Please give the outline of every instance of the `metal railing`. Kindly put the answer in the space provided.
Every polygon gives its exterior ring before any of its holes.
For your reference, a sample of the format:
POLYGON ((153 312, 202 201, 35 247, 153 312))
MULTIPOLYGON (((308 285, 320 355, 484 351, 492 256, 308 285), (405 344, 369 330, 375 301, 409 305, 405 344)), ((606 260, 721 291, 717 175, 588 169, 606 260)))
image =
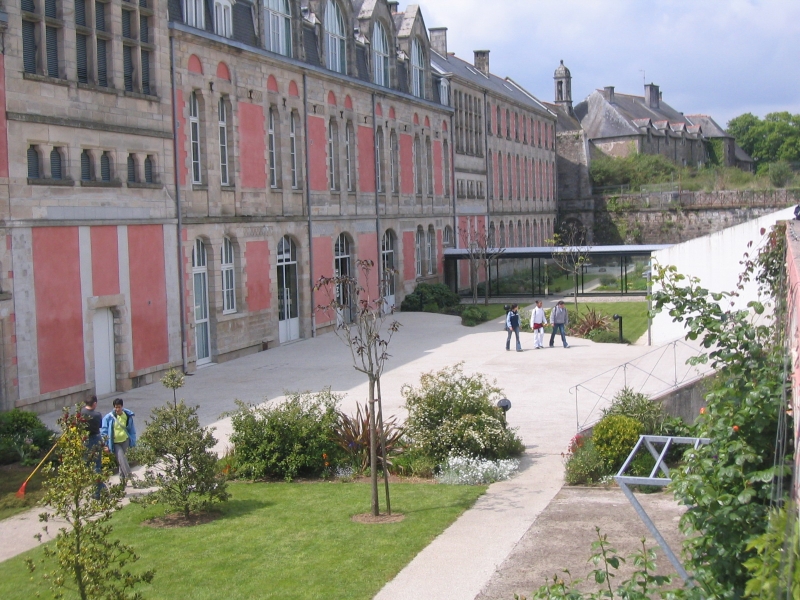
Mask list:
POLYGON ((608 370, 570 388, 570 393, 575 395, 576 424, 578 433, 599 420, 599 410, 611 401, 618 392, 625 388, 653 397, 678 388, 703 378, 714 371, 709 364, 688 365, 687 361, 691 358, 699 356, 704 353, 682 340, 678 340, 659 347, 635 359, 608 370))

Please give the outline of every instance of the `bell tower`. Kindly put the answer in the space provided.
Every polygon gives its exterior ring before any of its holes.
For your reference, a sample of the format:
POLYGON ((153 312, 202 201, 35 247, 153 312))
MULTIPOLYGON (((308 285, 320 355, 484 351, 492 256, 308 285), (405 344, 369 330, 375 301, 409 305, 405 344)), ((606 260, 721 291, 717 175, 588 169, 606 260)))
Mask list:
POLYGON ((565 65, 562 59, 554 74, 555 92, 554 103, 559 106, 564 107, 569 114, 573 114, 571 87, 571 75, 569 70, 565 65))

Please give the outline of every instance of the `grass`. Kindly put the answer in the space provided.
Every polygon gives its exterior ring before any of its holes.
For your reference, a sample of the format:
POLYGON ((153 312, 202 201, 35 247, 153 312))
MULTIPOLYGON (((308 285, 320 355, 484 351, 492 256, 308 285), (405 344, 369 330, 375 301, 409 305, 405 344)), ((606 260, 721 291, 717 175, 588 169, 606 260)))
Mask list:
MULTIPOLYGON (((161 513, 157 507, 127 506, 114 519, 114 535, 134 546, 142 559, 136 564, 157 569, 153 583, 139 588, 145 598, 203 600, 264 598, 286 599, 369 599, 480 496, 486 487, 399 483, 391 486, 393 511, 405 514, 404 521, 392 524, 362 524, 351 522, 351 515, 369 511, 369 484, 317 483, 231 483, 232 499, 222 506, 222 517, 213 522, 189 528, 158 529, 142 526, 142 522, 161 513)), ((24 558, 42 553, 40 547, 0 564, 0 596, 5 600, 32 598, 38 589, 24 565, 24 558)))
MULTIPOLYGON (((591 302, 585 303, 579 301, 579 310, 584 311, 590 308, 594 308, 599 313, 611 316, 618 314, 623 317, 623 337, 633 342, 639 339, 647 330, 648 322, 646 301, 626 302, 591 302)), ((612 331, 618 331, 618 322, 612 322, 612 331)), ((571 302, 569 308, 575 307, 571 302)))
POLYGON ((23 466, 17 463, 16 464, 0 466, 0 520, 4 519, 29 509, 39 501, 43 495, 41 487, 42 475, 38 474, 26 485, 26 492, 23 498, 17 498, 15 494, 32 471, 35 466, 23 466))

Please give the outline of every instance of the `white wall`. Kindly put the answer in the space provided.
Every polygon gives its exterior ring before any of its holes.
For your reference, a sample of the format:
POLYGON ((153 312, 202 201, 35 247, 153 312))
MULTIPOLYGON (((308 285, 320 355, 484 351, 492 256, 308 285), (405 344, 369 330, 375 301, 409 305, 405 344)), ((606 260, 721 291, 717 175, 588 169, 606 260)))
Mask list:
MULTIPOLYGON (((727 229, 682 243, 670 247, 653 253, 653 261, 663 266, 674 265, 682 275, 698 277, 702 286, 713 292, 730 292, 735 290, 743 267, 740 263, 746 251, 752 257, 767 237, 761 234, 762 227, 768 231, 772 225, 781 220, 790 220, 794 218, 794 206, 727 229), (752 241, 754 245, 748 249, 747 244, 752 241)), ((683 324, 674 322, 667 312, 662 312, 652 321, 652 345, 660 345, 685 336, 686 331, 683 324)), ((757 299, 757 285, 751 281, 740 293, 739 297, 733 299, 735 309, 745 307, 749 301, 757 299)), ((723 308, 730 308, 729 302, 723 308)))

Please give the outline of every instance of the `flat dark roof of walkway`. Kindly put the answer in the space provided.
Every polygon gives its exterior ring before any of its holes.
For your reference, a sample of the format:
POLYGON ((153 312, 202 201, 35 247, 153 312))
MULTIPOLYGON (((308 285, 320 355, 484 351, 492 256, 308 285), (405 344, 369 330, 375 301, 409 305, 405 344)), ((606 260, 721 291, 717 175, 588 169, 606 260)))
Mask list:
MULTIPOLYGON (((651 244, 647 245, 614 245, 570 247, 555 247, 551 246, 539 247, 517 247, 503 249, 501 253, 494 257, 495 259, 510 258, 552 258, 554 254, 580 250, 586 250, 589 256, 613 255, 618 256, 638 256, 650 254, 655 251, 670 247, 670 244, 651 244)), ((456 260, 469 258, 469 251, 462 248, 446 248, 444 252, 444 258, 456 260)), ((495 248, 492 252, 499 252, 495 248)))

